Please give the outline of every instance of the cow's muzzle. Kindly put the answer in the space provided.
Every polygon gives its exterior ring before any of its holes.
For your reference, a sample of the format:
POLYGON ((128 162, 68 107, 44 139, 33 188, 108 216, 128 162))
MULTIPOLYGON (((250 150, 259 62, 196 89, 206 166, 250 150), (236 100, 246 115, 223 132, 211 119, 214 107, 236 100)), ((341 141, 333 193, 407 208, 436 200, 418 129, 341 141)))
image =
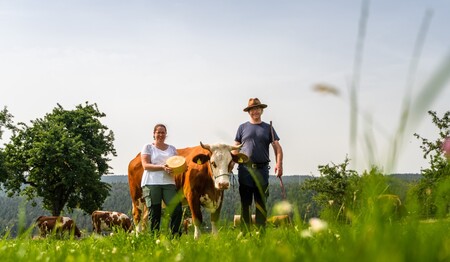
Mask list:
POLYGON ((216 184, 219 190, 225 190, 229 188, 230 184, 229 180, 230 176, 230 174, 221 174, 223 175, 219 175, 215 177, 215 179, 217 182, 216 184), (228 178, 221 181, 217 181, 218 179, 219 178, 224 176, 228 178))

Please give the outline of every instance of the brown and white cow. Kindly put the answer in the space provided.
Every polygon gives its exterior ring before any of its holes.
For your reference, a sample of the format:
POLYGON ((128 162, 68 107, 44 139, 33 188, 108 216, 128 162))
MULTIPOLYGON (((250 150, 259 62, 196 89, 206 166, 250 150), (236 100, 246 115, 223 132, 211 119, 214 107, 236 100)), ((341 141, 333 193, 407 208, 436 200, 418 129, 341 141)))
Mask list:
POLYGON ((125 214, 120 212, 112 211, 102 211, 98 210, 93 212, 91 216, 92 218, 93 231, 99 234, 101 234, 103 230, 110 231, 114 230, 116 228, 122 229, 126 232, 130 232, 132 228, 131 225, 131 219, 125 214))
POLYGON ((56 216, 41 216, 36 219, 36 225, 39 229, 41 237, 44 237, 48 235, 53 233, 60 237, 61 237, 65 234, 73 235, 77 237, 81 237, 81 233, 75 223, 72 219, 68 217, 56 216))
MULTIPOLYGON (((200 226, 203 221, 201 210, 201 206, 211 213, 211 219, 212 233, 217 234, 217 223, 219 218, 223 197, 223 191, 229 188, 230 182, 230 174, 235 163, 243 163, 248 161, 248 157, 243 153, 232 154, 232 151, 239 150, 241 146, 235 146, 223 144, 219 144, 205 145, 200 142, 200 146, 177 149, 177 154, 181 156, 185 157, 187 169, 183 174, 176 175, 175 178, 177 189, 182 190, 190 209, 194 226, 194 239, 200 238, 200 226)), ((128 177, 133 208, 133 216, 137 232, 146 229, 148 218, 148 209, 142 196, 142 190, 140 184, 143 172, 140 155, 139 153, 130 163, 128 169, 128 177)))

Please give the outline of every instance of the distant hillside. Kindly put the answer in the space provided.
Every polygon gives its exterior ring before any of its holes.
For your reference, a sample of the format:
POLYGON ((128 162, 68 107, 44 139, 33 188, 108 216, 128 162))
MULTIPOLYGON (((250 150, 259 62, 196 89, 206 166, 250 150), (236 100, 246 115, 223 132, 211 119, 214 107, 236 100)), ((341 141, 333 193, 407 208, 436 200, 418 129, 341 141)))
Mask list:
MULTIPOLYGON (((110 184, 113 183, 128 183, 128 176, 122 175, 108 175, 106 176, 102 176, 101 182, 102 181, 110 184)), ((300 183, 304 181, 306 179, 311 178, 311 176, 303 176, 296 175, 292 176, 284 176, 282 177, 283 183, 300 183)), ((278 183, 279 179, 275 176, 270 176, 270 183, 274 182, 278 183)), ((237 180, 237 175, 236 174, 233 178, 237 180)))
MULTIPOLYGON (((301 184, 304 180, 312 178, 314 176, 297 175, 283 175, 282 178, 283 183, 296 183, 301 184)), ((108 175, 106 176, 102 176, 102 181, 108 183, 128 183, 128 177, 125 175, 108 175)), ((391 174, 393 175, 389 175, 389 176, 403 180, 409 182, 414 182, 420 179, 422 175, 418 174, 391 174)), ((269 178, 269 182, 272 183, 279 183, 279 180, 276 176, 272 175, 269 178)), ((235 176, 231 179, 233 180, 237 180, 237 175, 233 175, 235 176)))
POLYGON ((419 180, 423 177, 422 176, 421 174, 416 174, 409 173, 405 174, 394 174, 390 175, 390 176, 403 180, 410 182, 414 182, 419 180))
POLYGON ((108 175, 106 176, 102 176, 101 181, 104 182, 111 184, 112 183, 128 183, 128 176, 124 175, 108 175))

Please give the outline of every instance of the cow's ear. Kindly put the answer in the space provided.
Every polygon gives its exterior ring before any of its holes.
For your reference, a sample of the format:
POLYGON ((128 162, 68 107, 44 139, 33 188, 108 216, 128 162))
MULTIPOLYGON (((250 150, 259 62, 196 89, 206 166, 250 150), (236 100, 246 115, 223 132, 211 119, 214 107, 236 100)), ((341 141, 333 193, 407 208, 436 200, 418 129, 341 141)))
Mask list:
POLYGON ((238 153, 236 154, 232 154, 232 158, 235 163, 240 163, 238 164, 247 163, 249 159, 247 155, 243 153, 238 153))
POLYGON ((210 160, 210 159, 209 155, 205 154, 199 154, 195 156, 194 156, 192 161, 195 163, 200 165, 205 163, 210 160))

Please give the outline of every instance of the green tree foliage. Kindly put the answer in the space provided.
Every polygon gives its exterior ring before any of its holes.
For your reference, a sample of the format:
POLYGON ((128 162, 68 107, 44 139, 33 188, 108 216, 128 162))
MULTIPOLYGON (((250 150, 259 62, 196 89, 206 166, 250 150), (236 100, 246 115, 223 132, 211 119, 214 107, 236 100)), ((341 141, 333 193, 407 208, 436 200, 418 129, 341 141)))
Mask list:
POLYGON ((320 165, 318 168, 320 173, 320 177, 307 180, 302 184, 301 188, 304 190, 309 190, 313 192, 313 200, 321 209, 321 215, 327 217, 332 220, 340 220, 345 219, 345 210, 353 201, 354 197, 357 192, 357 185, 360 178, 359 177, 356 171, 348 169, 349 160, 347 157, 344 162, 338 165, 334 164, 320 165))
MULTIPOLYGON (((14 130, 13 122, 12 120, 13 116, 9 113, 6 107, 4 107, 4 108, 0 113, 0 140, 2 139, 5 127, 7 129, 14 130)), ((5 156, 3 148, 0 148, 0 183, 4 182, 6 180, 7 176, 7 172, 4 162, 5 164, 5 156)))
POLYGON ((442 118, 438 117, 436 112, 432 111, 428 111, 429 115, 432 117, 432 121, 439 130, 438 137, 434 140, 421 137, 418 133, 413 135, 422 141, 422 145, 420 147, 424 153, 423 157, 429 161, 430 165, 428 168, 421 170, 422 178, 418 184, 413 190, 413 194, 417 196, 421 210, 420 214, 425 217, 444 216, 450 212, 450 164, 448 159, 443 154, 441 148, 443 140, 450 135, 450 111, 447 111, 442 118))
POLYGON ((37 197, 41 197, 43 206, 47 210, 53 215, 60 215, 65 206, 70 212, 74 207, 89 213, 100 207, 109 193, 110 185, 101 181, 101 176, 107 174, 110 167, 108 163, 110 153, 115 157, 116 153, 113 145, 114 135, 99 119, 106 115, 99 111, 96 104, 90 104, 86 102, 84 106, 79 104, 74 110, 66 110, 59 104, 48 114, 31 122, 30 126, 20 122, 18 127, 13 133, 10 143, 6 145, 4 152, 5 156, 5 165, 8 170, 7 176, 4 180, 4 185, 10 197, 16 194, 25 195, 27 200, 33 200, 37 197))

